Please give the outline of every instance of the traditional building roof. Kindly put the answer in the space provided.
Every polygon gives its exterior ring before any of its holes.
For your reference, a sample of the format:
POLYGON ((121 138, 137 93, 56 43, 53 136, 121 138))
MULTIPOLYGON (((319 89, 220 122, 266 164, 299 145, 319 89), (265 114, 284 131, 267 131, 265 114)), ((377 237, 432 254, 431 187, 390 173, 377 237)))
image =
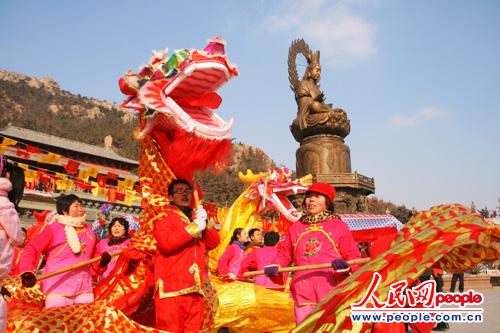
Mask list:
POLYGON ((101 147, 67 139, 31 130, 11 125, 8 126, 0 130, 0 134, 15 139, 19 139, 19 141, 28 141, 38 143, 42 143, 46 145, 80 153, 83 153, 99 157, 133 165, 138 166, 140 162, 123 157, 117 154, 110 148, 101 147))

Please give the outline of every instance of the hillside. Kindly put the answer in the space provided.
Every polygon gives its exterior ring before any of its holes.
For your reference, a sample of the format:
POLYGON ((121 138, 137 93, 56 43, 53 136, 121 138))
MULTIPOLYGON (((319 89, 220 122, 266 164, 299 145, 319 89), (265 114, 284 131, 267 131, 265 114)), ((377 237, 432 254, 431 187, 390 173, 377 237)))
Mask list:
MULTIPOLYGON (((73 94, 60 88, 58 84, 51 78, 40 79, 0 69, 0 128, 4 127, 9 123, 21 127, 103 147, 104 139, 107 135, 113 136, 113 149, 120 155, 137 160, 139 152, 139 143, 132 139, 131 135, 136 125, 135 117, 129 113, 120 110, 117 105, 108 102, 73 94)), ((243 185, 237 178, 238 171, 244 171, 249 168, 258 173, 276 165, 261 149, 240 143, 234 143, 233 147, 234 157, 232 167, 215 176, 209 172, 198 176, 200 184, 204 190, 206 200, 222 205, 231 204, 243 190, 243 185)))
POLYGON ((10 123, 17 126, 103 147, 104 137, 111 134, 113 138, 114 149, 118 154, 130 158, 137 159, 139 147, 137 142, 130 136, 135 126, 132 116, 120 110, 117 106, 107 102, 72 94, 61 89, 53 79, 49 78, 39 79, 26 76, 21 74, 0 70, 0 128, 10 123))

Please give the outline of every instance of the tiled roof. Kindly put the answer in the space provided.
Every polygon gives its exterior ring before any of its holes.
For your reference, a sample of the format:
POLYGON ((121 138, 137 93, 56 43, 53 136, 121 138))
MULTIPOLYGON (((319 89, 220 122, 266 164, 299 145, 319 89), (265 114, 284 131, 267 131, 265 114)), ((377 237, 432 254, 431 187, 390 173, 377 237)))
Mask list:
POLYGON ((104 158, 116 161, 137 165, 139 164, 137 161, 123 157, 115 153, 112 149, 88 144, 59 137, 31 130, 10 125, 0 130, 0 134, 23 141, 39 142, 51 146, 61 148, 75 152, 79 152, 104 158))

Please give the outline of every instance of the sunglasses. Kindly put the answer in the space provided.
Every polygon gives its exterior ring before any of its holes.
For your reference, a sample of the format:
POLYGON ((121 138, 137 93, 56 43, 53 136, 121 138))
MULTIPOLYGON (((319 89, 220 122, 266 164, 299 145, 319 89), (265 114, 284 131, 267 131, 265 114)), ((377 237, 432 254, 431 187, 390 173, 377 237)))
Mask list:
POLYGON ((177 188, 173 190, 173 193, 176 194, 191 194, 192 192, 192 190, 186 187, 180 187, 182 188, 177 188))

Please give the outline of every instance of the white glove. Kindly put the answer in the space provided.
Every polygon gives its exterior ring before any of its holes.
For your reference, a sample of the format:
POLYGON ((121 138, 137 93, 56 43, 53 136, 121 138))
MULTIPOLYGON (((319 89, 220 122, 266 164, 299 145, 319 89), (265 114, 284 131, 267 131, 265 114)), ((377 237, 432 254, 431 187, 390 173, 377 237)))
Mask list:
POLYGON ((205 230, 206 226, 207 223, 205 219, 195 218, 193 222, 199 227, 200 231, 200 232, 204 230, 205 230))
POLYGON ((227 278, 230 280, 235 281, 237 279, 236 275, 230 272, 230 273, 227 274, 227 278))
POLYGON ((195 219, 202 219, 206 221, 208 217, 207 213, 203 206, 201 205, 199 205, 195 210, 195 219))
POLYGON ((204 209, 202 205, 200 205, 196 208, 195 213, 195 218, 193 222, 199 227, 200 231, 202 231, 206 229, 207 219, 207 213, 205 209, 204 209))

